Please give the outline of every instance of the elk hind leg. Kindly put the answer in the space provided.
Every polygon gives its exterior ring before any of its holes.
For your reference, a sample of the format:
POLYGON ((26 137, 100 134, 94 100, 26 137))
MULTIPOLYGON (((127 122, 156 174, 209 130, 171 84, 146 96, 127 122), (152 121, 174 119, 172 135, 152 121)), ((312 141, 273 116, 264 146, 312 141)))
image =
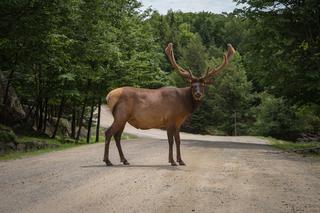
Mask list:
POLYGON ((169 164, 170 162, 172 166, 177 166, 177 165, 173 158, 173 145, 174 141, 173 136, 173 131, 172 129, 168 129, 167 132, 169 147, 169 164))
POLYGON ((105 162, 107 166, 111 166, 113 165, 109 159, 109 148, 112 135, 112 131, 113 123, 112 126, 109 127, 105 132, 105 144, 104 157, 103 161, 105 162))
POLYGON ((109 157, 109 149, 110 143, 112 136, 113 136, 123 128, 125 124, 125 122, 114 121, 112 125, 105 131, 105 148, 104 157, 104 161, 108 167, 114 165, 110 162, 109 157))
POLYGON ((121 162, 125 165, 129 165, 129 163, 125 157, 124 156, 121 145, 121 137, 124 127, 124 125, 114 136, 117 148, 119 153, 120 159, 121 162))

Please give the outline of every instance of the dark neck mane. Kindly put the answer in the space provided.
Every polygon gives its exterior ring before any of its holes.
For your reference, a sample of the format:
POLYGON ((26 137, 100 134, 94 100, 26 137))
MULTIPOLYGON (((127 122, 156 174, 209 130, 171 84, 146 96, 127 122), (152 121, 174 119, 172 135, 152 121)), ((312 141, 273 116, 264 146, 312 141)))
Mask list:
POLYGON ((202 102, 202 100, 199 101, 194 99, 192 94, 191 87, 189 87, 185 88, 189 91, 187 93, 188 97, 187 97, 188 99, 191 103, 191 107, 190 112, 192 113, 199 107, 202 102))

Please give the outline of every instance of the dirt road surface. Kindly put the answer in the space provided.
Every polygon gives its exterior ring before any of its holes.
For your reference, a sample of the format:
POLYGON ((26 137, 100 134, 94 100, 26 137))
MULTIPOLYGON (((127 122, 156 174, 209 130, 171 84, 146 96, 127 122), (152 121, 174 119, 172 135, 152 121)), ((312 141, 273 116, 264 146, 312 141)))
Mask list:
MULTIPOLYGON (((225 137, 199 136, 187 134, 182 134, 182 156, 187 166, 172 167, 167 163, 168 155, 168 144, 163 131, 157 130, 146 131, 145 138, 123 141, 123 148, 126 156, 131 165, 127 166, 121 165, 115 144, 111 144, 110 157, 115 166, 106 168, 102 161, 104 143, 94 144, 17 160, 0 162, 0 213, 29 212, 163 212, 290 212, 320 212, 320 161, 293 154, 284 153, 269 146, 265 141, 252 137, 225 137), (153 132, 155 136, 151 139, 153 132)), ((109 118, 108 112, 104 112, 104 118, 109 118)))

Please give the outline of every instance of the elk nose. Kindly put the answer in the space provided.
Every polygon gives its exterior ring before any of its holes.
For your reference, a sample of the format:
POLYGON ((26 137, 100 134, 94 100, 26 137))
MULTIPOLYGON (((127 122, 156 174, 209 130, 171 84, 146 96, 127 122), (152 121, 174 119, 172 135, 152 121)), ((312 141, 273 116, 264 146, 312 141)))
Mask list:
POLYGON ((202 97, 201 96, 201 93, 195 93, 195 97, 198 98, 202 97))

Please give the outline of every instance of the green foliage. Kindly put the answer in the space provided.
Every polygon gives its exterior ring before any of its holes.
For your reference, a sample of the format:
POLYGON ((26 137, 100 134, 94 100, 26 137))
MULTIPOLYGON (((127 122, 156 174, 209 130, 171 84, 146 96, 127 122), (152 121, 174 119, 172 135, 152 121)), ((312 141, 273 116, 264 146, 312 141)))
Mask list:
POLYGON ((319 20, 313 17, 319 17, 320 13, 320 6, 318 0, 300 1, 296 1, 282 0, 284 1, 264 0, 251 1, 245 0, 239 0, 236 2, 245 3, 248 5, 245 9, 241 11, 243 16, 248 17, 249 22, 247 24, 248 31, 246 41, 243 45, 243 49, 245 53, 246 66, 248 70, 249 77, 254 80, 258 89, 266 89, 277 97, 282 96, 293 104, 306 104, 311 103, 320 105, 319 91, 320 77, 320 33, 319 20))
POLYGON ((311 104, 309 105, 304 105, 296 108, 297 125, 296 123, 296 125, 298 130, 302 132, 311 133, 316 133, 320 132, 320 109, 319 105, 311 104))
POLYGON ((192 70, 194 75, 199 77, 203 75, 203 74, 206 70, 207 66, 208 56, 205 48, 202 44, 201 40, 198 36, 194 35, 195 36, 191 37, 186 46, 181 50, 182 54, 181 55, 180 64, 187 68, 192 70))
POLYGON ((103 0, 63 1, 22 0, 20 1, 1 1, 0 6, 0 69, 8 79, 7 85, 12 85, 29 113, 29 125, 37 127, 38 131, 45 132, 44 126, 49 120, 56 121, 61 107, 61 121, 65 120, 79 127, 88 120, 90 108, 99 104, 109 90, 122 86, 130 86, 150 88, 157 88, 168 85, 183 87, 188 85, 171 67, 163 51, 169 42, 173 42, 176 59, 183 68, 190 68, 196 76, 201 76, 206 69, 218 66, 227 43, 231 43, 238 52, 228 67, 215 78, 212 85, 208 87, 206 98, 201 106, 193 115, 183 128, 191 132, 233 135, 252 134, 272 135, 279 137, 303 133, 318 133, 320 126, 319 90, 320 80, 320 42, 319 19, 320 7, 317 0, 302 1, 246 0, 236 0, 247 5, 244 9, 228 14, 215 14, 206 12, 194 13, 185 13, 169 10, 166 16, 154 11, 137 12, 142 4, 136 0, 110 1, 103 0))
POLYGON ((88 116, 90 106, 99 104, 100 102, 111 89, 122 86, 130 86, 156 88, 169 84, 167 77, 160 67, 162 48, 156 43, 149 25, 143 21, 148 14, 139 14, 137 10, 141 5, 137 0, 112 1, 101 0, 87 1, 50 1, 34 0, 32 1, 5 1, 0 3, 1 18, 0 23, 0 68, 9 79, 10 83, 15 89, 23 105, 32 110, 29 117, 31 126, 35 126, 39 132, 46 132, 45 127, 49 116, 51 121, 58 121, 51 117, 60 117, 65 118, 81 126, 88 116))
POLYGON ((212 98, 211 102, 213 106, 212 113, 214 124, 217 130, 223 131, 229 135, 234 135, 236 130, 238 135, 248 134, 249 130, 252 120, 252 116, 250 112, 254 96, 251 83, 247 78, 245 70, 242 64, 242 60, 240 55, 236 54, 233 60, 229 66, 220 74, 214 82, 212 87, 209 88, 209 97, 213 97, 212 98))
POLYGON ((281 140, 273 139, 275 138, 268 137, 267 139, 269 140, 274 147, 281 149, 285 151, 294 151, 298 153, 310 154, 314 154, 317 153, 319 157, 319 152, 312 152, 312 149, 320 149, 319 142, 309 142, 305 143, 301 142, 293 142, 281 140))
POLYGON ((5 126, 0 124, 0 143, 6 143, 13 142, 17 141, 17 138, 15 134, 10 127, 5 126))
POLYGON ((296 131, 295 126, 295 122, 296 118, 293 109, 288 106, 283 98, 277 98, 272 95, 265 93, 260 94, 261 103, 256 109, 256 121, 254 125, 255 133, 258 135, 262 135, 266 136, 270 135, 275 137, 284 134, 296 131))

